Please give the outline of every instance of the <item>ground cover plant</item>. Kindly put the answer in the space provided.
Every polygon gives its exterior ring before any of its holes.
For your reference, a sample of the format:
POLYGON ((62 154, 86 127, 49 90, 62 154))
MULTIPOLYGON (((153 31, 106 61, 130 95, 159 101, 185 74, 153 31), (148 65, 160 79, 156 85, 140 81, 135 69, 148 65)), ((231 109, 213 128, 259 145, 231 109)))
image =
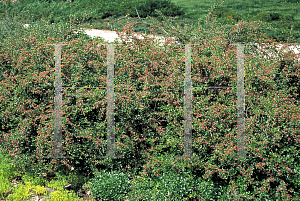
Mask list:
MULTIPOLYGON (((198 198, 205 200, 215 200, 240 199, 295 200, 299 199, 299 108, 299 65, 291 52, 282 54, 280 59, 267 60, 255 54, 255 47, 245 47, 245 77, 246 105, 245 118, 247 155, 255 158, 240 161, 229 157, 235 155, 236 123, 235 90, 201 89, 193 90, 193 152, 200 158, 180 160, 174 157, 183 155, 184 136, 183 131, 184 112, 183 107, 184 85, 184 49, 173 44, 162 48, 153 48, 153 41, 134 39, 134 44, 115 47, 115 86, 116 155, 124 155, 125 159, 112 159, 98 160, 95 156, 105 154, 106 126, 105 122, 106 108, 106 91, 84 89, 63 89, 63 153, 72 159, 46 159, 53 148, 51 134, 53 129, 54 67, 54 47, 45 45, 50 43, 65 42, 70 45, 62 48, 62 78, 64 86, 105 86, 106 78, 106 48, 98 45, 104 42, 100 39, 93 40, 82 34, 73 34, 74 28, 71 20, 54 24, 50 21, 40 21, 30 30, 21 29, 22 24, 6 18, 4 23, 18 28, 14 37, 6 37, 1 44, 0 60, 2 69, 1 80, 1 142, 5 153, 10 154, 12 162, 21 170, 41 180, 43 172, 51 176, 59 174, 65 175, 75 192, 84 184, 95 190, 93 194, 100 195, 99 190, 117 183, 126 189, 128 200, 154 200, 158 197, 175 200, 198 198), (110 174, 112 179, 105 179, 107 185, 99 187, 97 179, 101 180, 103 172, 97 178, 98 170, 116 171, 120 174, 110 174), (123 174, 129 175, 131 186, 126 188, 126 182, 118 183, 123 174), (176 185, 179 181, 184 181, 183 185, 176 185)), ((181 43, 204 43, 192 47, 192 74, 193 86, 235 86, 236 79, 236 51, 231 42, 262 42, 274 44, 270 39, 261 33, 262 26, 255 22, 240 22, 236 25, 225 25, 212 19, 206 27, 198 25, 197 30, 187 25, 184 29, 172 27, 172 23, 164 24, 168 20, 161 15, 154 25, 163 28, 166 32, 174 34, 181 43)), ((139 23, 128 24, 122 28, 128 36, 139 23)), ((56 184, 47 183, 55 189, 56 184)), ((152 23, 156 18, 148 18, 152 23)), ((41 181, 41 186, 47 185, 41 181)), ((58 191, 56 197, 60 196, 58 191)))
POLYGON ((74 192, 70 192, 64 189, 66 181, 64 178, 60 177, 60 180, 54 180, 47 181, 47 179, 42 178, 36 178, 32 175, 22 172, 13 162, 10 155, 6 155, 1 152, 1 158, 0 165, 1 175, 0 180, 1 178, 0 192, 1 200, 36 200, 35 194, 42 200, 51 200, 53 201, 58 200, 62 200, 66 201, 71 200, 81 200, 74 192), (51 187, 53 191, 48 192, 49 187, 51 187), (43 186, 47 186, 46 188, 43 186))

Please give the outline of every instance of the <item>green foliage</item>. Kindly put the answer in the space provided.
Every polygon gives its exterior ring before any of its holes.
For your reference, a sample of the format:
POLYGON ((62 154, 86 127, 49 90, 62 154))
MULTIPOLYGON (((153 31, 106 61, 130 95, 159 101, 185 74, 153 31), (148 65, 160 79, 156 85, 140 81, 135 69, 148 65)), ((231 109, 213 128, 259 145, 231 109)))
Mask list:
POLYGON ((293 43, 297 42, 298 44, 300 41, 300 33, 299 29, 297 30, 295 30, 290 27, 288 31, 285 27, 289 24, 292 24, 290 23, 285 23, 285 25, 282 21, 281 26, 282 26, 281 28, 277 28, 273 30, 266 30, 265 32, 268 37, 272 38, 277 41, 279 41, 282 43, 290 42, 293 43))
POLYGON ((0 177, 0 196, 2 200, 6 195, 13 185, 13 184, 10 183, 8 179, 8 178, 1 176, 0 177))
POLYGON ((68 0, 42 0, 49 3, 52 2, 61 2, 70 1, 68 0))
POLYGON ((202 182, 198 184, 198 194, 199 192, 198 196, 200 197, 204 200, 208 200, 212 198, 212 195, 214 191, 214 185, 212 181, 200 181, 202 182))
MULTIPOLYGON (((93 175, 86 174, 73 170, 71 172, 65 169, 62 169, 65 170, 64 176, 57 178, 60 178, 61 181, 63 179, 69 182, 67 183, 70 184, 70 190, 75 191, 73 192, 78 192, 82 186, 88 182, 92 176, 93 175)), ((60 169, 57 171, 61 172, 63 171, 60 169)))
POLYGON ((69 190, 64 190, 62 191, 55 191, 51 193, 50 192, 49 201, 78 201, 81 199, 74 193, 67 191, 69 190))
POLYGON ((46 185, 51 188, 57 190, 63 190, 64 188, 68 183, 68 181, 59 177, 61 179, 56 180, 52 180, 48 182, 47 183, 46 185))
MULTIPOLYGON (((296 129, 299 125, 292 113, 300 112, 292 104, 284 105, 287 96, 295 98, 295 105, 299 99, 299 83, 297 67, 291 55, 276 65, 270 62, 259 63, 257 69, 247 69, 246 91, 254 89, 247 99, 261 105, 247 110, 255 124, 249 126, 248 135, 254 138, 252 145, 248 144, 249 152, 256 157, 243 168, 256 168, 252 171, 243 169, 227 156, 233 155, 233 142, 236 124, 229 121, 235 118, 234 106, 228 104, 235 101, 234 95, 228 96, 216 89, 211 92, 203 90, 193 91, 193 95, 206 98, 194 98, 194 115, 203 114, 208 117, 195 116, 198 122, 194 122, 193 135, 197 141, 193 146, 193 150, 200 159, 190 162, 168 161, 170 154, 177 156, 183 154, 183 128, 184 112, 183 107, 184 53, 156 52, 153 57, 141 48, 137 51, 124 49, 117 53, 124 57, 116 62, 115 72, 119 79, 116 89, 115 111, 117 155, 124 155, 125 159, 114 159, 96 160, 95 156, 105 153, 105 137, 106 133, 105 114, 105 102, 90 106, 99 100, 105 100, 106 93, 85 96, 81 94, 75 99, 75 91, 64 92, 63 99, 65 117, 63 121, 63 151, 70 159, 55 160, 42 157, 50 154, 51 144, 51 126, 52 112, 47 105, 53 104, 53 48, 43 44, 72 41, 72 47, 63 46, 62 63, 63 84, 67 86, 74 85, 98 85, 99 78, 105 80, 106 66, 106 52, 100 54, 90 47, 92 41, 81 34, 70 34, 72 22, 68 22, 69 13, 61 15, 59 9, 66 9, 69 5, 60 6, 59 2, 53 2, 48 10, 39 9, 45 5, 35 1, 33 13, 36 23, 26 30, 19 24, 8 18, 2 21, 1 32, 1 46, 0 62, 3 72, 0 76, 2 80, 0 114, 1 144, 10 152, 16 149, 20 154, 14 162, 26 166, 26 170, 37 173, 34 177, 40 177, 40 172, 62 170, 69 171, 70 164, 74 168, 76 173, 84 172, 86 177, 97 167, 101 169, 117 169, 137 174, 141 173, 153 179, 152 189, 138 192, 148 195, 150 200, 153 195, 171 197, 170 191, 177 188, 181 194, 176 196, 194 197, 194 192, 180 192, 180 186, 190 190, 191 184, 173 185, 181 175, 174 176, 174 180, 162 173, 170 171, 170 175, 183 170, 199 177, 207 177, 210 182, 204 182, 201 193, 207 193, 206 198, 213 200, 231 200, 229 191, 235 191, 236 196, 247 198, 251 193, 253 197, 274 200, 276 195, 283 197, 288 193, 282 190, 275 195, 276 188, 289 189, 296 195, 299 188, 299 159, 296 129), (267 78, 257 74, 271 66, 274 71, 274 79, 266 72, 262 72, 267 78), (257 190, 264 183, 272 186, 268 193, 257 190), (270 92, 263 94, 263 101, 251 94, 265 90, 270 92), (268 162, 268 166, 260 169, 255 167, 262 159, 268 162), (271 172, 277 181, 270 181, 271 177, 264 172, 271 172), (50 17, 45 21, 41 20, 43 12, 50 17), (88 138, 92 136, 100 138, 97 143, 88 138), (172 88, 170 94, 165 93, 167 88, 172 88), (279 101, 277 91, 283 94, 279 101), (94 61, 99 62, 94 66, 90 63, 94 61), (263 125, 272 125, 268 128, 262 128, 263 125), (130 95, 128 88, 135 92, 130 95), (154 63, 154 58, 162 63, 154 63), (131 65, 135 58, 136 66, 131 65), (274 117, 274 114, 287 115, 274 117), (153 82, 153 77, 160 78, 153 82), (280 104, 275 105, 275 98, 280 104), (77 105, 82 102, 83 108, 77 105), (167 83, 163 77, 168 77, 167 83), (254 181, 250 186, 249 180, 254 181), (148 76, 144 76, 147 69, 148 76), (162 177, 162 181, 155 180, 162 177), (243 174, 243 180, 239 174, 243 174)), ((236 60, 228 44, 235 42, 251 42, 261 37, 261 27, 256 23, 241 23, 221 29, 222 22, 218 24, 212 24, 213 30, 185 26, 184 29, 173 24, 156 24, 171 36, 176 35, 182 43, 191 42, 192 36, 209 45, 200 50, 194 46, 192 68, 194 73, 200 72, 204 69, 213 77, 208 80, 209 86, 222 86, 233 83, 228 70, 236 70, 236 60), (220 71, 217 75, 212 73, 210 67, 220 71), (219 56, 220 60, 214 60, 215 56, 219 56)), ((118 7, 118 1, 102 5, 108 11, 103 13, 101 9, 87 5, 91 2, 80 1, 87 6, 85 10, 78 9, 79 1, 71 8, 76 10, 75 21, 90 21, 115 14, 123 9, 136 15, 135 7, 126 5, 118 7)), ((268 15, 262 14, 257 16, 260 22, 267 22, 277 26, 283 25, 292 28, 286 32, 280 33, 283 29, 274 30, 277 36, 285 38, 291 34, 297 36, 292 29, 298 26, 293 20, 293 16, 285 16, 273 12, 268 15)), ((242 18, 232 10, 214 10, 226 23, 234 23, 242 18)), ((114 176, 107 180, 111 198, 115 192, 114 185, 120 185, 124 191, 119 197, 124 197, 125 192, 129 187, 128 183, 122 183, 114 176)), ((145 10, 145 14, 152 15, 151 10, 160 11, 168 16, 171 12, 161 4, 161 10, 149 1, 137 9, 145 10)), ((60 190, 68 181, 78 187, 82 178, 77 174, 73 174, 57 186, 55 180, 49 185, 60 190)), ((3 193, 8 189, 8 171, 2 171, 3 193)), ((25 183, 36 184, 41 181, 24 176, 25 183)), ((167 18, 160 16, 152 21, 160 22, 162 18, 166 23, 171 21, 167 18)), ((19 10, 8 9, 12 15, 19 10)), ((98 186, 93 189, 99 194, 98 186)), ((132 27, 126 26, 127 31, 132 27)), ((251 66, 245 61, 246 66, 251 66)))
POLYGON ((11 179, 16 176, 19 176, 19 174, 15 172, 17 169, 15 162, 11 159, 9 154, 5 154, 1 152, 0 155, 0 175, 1 177, 11 179))
POLYGON ((213 15, 214 16, 218 18, 220 18, 224 19, 223 21, 219 20, 217 21, 222 22, 227 24, 231 24, 231 22, 235 23, 239 21, 240 21, 246 17, 244 16, 243 16, 238 12, 235 11, 231 9, 218 8, 214 10, 213 15))
POLYGON ((268 37, 277 40, 275 41, 290 42, 300 42, 299 22, 295 20, 293 15, 289 14, 284 14, 286 15, 276 12, 266 12, 264 11, 250 18, 249 20, 254 21, 266 22, 271 25, 272 25, 273 29, 263 31, 268 37))
POLYGON ((300 91, 300 82, 299 77, 295 76, 295 74, 298 69, 298 68, 295 64, 295 62, 292 57, 288 58, 287 56, 286 58, 281 60, 279 64, 274 68, 275 74, 274 79, 277 90, 284 90, 288 91, 291 96, 297 100, 300 100, 299 94, 295 93, 292 92, 296 91, 300 91))
POLYGON ((92 194, 95 199, 108 200, 120 200, 124 199, 125 194, 129 193, 130 188, 130 184, 129 175, 128 175, 114 171, 110 172, 101 171, 91 180, 91 184, 90 189, 92 194))
POLYGON ((193 192, 196 188, 196 183, 192 176, 186 173, 180 175, 172 173, 164 173, 159 177, 152 180, 148 177, 144 178, 145 177, 139 177, 132 181, 132 190, 128 196, 133 199, 150 200, 189 200, 189 198, 195 196, 193 192))
POLYGON ((259 13, 256 17, 257 20, 259 20, 267 22, 281 20, 279 19, 283 17, 278 13, 274 12, 276 13, 271 12, 273 13, 269 12, 263 12, 259 13))
POLYGON ((38 195, 47 195, 48 193, 46 189, 45 188, 45 187, 38 185, 36 186, 34 186, 33 191, 38 195))
POLYGON ((35 185, 33 186, 37 185, 37 186, 41 185, 41 186, 45 185, 47 181, 43 178, 42 174, 41 174, 37 172, 29 172, 27 171, 23 176, 22 174, 22 178, 23 182, 29 183, 31 185, 35 185))
POLYGON ((8 195, 9 191, 13 185, 14 184, 10 183, 10 180, 16 176, 19 176, 19 173, 17 173, 17 169, 12 160, 10 159, 8 154, 3 154, 1 149, 0 158, 0 198, 2 199, 8 195))
POLYGON ((161 11, 164 15, 173 17, 177 16, 181 16, 185 15, 185 14, 180 7, 177 6, 169 0, 147 0, 138 4, 140 5, 138 7, 134 7, 138 10, 136 11, 134 8, 131 12, 131 16, 137 17, 138 16, 137 13, 138 11, 139 16, 142 18, 146 18, 147 16, 158 17, 158 15, 159 14, 155 13, 155 9, 157 9, 161 11))
POLYGON ((21 184, 17 187, 12 190, 13 192, 13 194, 8 195, 7 200, 10 201, 21 200, 19 201, 24 200, 25 200, 29 198, 29 196, 33 195, 33 193, 28 191, 33 187, 27 183, 28 184, 22 185, 24 184, 21 184))
MULTIPOLYGON (((74 142, 73 140, 72 146, 67 153, 72 159, 70 161, 71 166, 74 167, 74 168, 77 173, 81 173, 82 175, 87 176, 87 174, 85 173, 91 172, 93 167, 91 166, 91 162, 92 158, 89 159, 89 155, 90 156, 98 155, 97 151, 100 151, 95 148, 94 149, 96 143, 91 139, 83 137, 79 137, 73 136, 74 142)), ((105 150, 101 150, 104 155, 105 150)))

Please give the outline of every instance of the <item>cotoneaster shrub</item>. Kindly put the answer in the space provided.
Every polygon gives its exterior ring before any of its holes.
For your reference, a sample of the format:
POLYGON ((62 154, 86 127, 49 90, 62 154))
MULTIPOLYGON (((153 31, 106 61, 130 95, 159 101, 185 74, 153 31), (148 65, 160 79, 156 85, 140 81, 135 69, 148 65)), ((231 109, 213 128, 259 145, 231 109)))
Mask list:
MULTIPOLYGON (((70 159, 44 159, 52 151, 53 143, 51 139, 53 124, 53 78, 54 72, 53 49, 44 44, 58 42, 62 39, 46 38, 43 42, 34 37, 17 40, 6 40, 0 60, 4 70, 1 85, 1 108, 7 108, 1 111, 1 126, 3 147, 10 153, 14 154, 33 171, 54 171, 58 168, 71 169, 70 165, 73 161, 79 163, 84 156, 88 158, 86 166, 106 168, 112 166, 123 171, 141 172, 155 163, 154 169, 148 171, 159 177, 162 172, 156 172, 155 168, 165 161, 157 156, 163 155, 167 156, 174 152, 177 157, 183 154, 184 140, 183 126, 184 114, 183 105, 184 89, 183 85, 184 73, 183 51, 174 52, 171 48, 164 52, 151 52, 147 49, 142 49, 144 42, 138 51, 134 45, 119 48, 116 54, 115 76, 119 78, 116 82, 115 116, 116 122, 116 155, 125 155, 125 159, 103 160, 96 160, 94 156, 101 154, 78 153, 76 145, 72 146, 74 134, 81 134, 85 131, 85 137, 98 138, 98 148, 105 145, 105 108, 105 93, 96 94, 87 89, 74 99, 75 93, 64 93, 70 95, 63 102, 64 107, 63 130, 64 155, 76 155, 70 159), (174 91, 166 92, 169 87, 174 91)), ((245 84, 248 91, 247 104, 252 104, 247 113, 246 123, 248 131, 247 138, 248 154, 255 158, 243 162, 229 158, 236 154, 236 125, 235 92, 227 90, 196 90, 192 101, 195 121, 193 123, 193 150, 199 158, 186 164, 186 168, 196 176, 211 180, 215 183, 220 182, 223 187, 234 185, 241 175, 244 179, 242 188, 247 188, 253 198, 271 197, 277 191, 282 193, 282 197, 296 194, 295 189, 299 189, 297 172, 299 156, 294 154, 299 150, 297 131, 295 128, 299 127, 297 102, 292 104, 292 100, 282 101, 287 95, 286 89, 274 93, 272 75, 277 62, 272 63, 262 59, 253 63, 246 57, 245 62, 246 69, 245 84), (251 87, 256 80, 264 84, 264 90, 258 92, 251 87), (294 123, 287 126, 288 121, 294 123)), ((63 83, 67 86, 78 84, 82 86, 104 84, 106 67, 106 49, 97 47, 94 41, 84 41, 79 39, 70 41, 71 48, 64 47, 62 55, 62 71, 63 83)), ((231 86, 235 84, 236 71, 236 51, 228 43, 231 39, 221 30, 213 31, 204 45, 193 48, 193 75, 205 67, 211 76, 206 80, 208 86, 231 86)), ((241 23, 234 27, 233 35, 237 41, 242 27, 247 27, 246 23, 241 23)), ((192 84, 203 84, 204 78, 194 75, 192 84)))

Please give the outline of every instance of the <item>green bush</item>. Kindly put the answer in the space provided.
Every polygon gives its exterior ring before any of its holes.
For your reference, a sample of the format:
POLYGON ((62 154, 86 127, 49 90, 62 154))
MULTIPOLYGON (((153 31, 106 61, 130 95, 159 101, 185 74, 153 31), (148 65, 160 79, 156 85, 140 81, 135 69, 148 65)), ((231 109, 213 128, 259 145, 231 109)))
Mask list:
MULTIPOLYGON (((299 44, 300 38, 300 31, 294 29, 291 31, 289 31, 284 28, 277 28, 273 30, 267 30, 265 31, 267 36, 271 38, 272 38, 278 42, 284 43, 288 42, 295 43, 293 42, 298 42, 299 44), (288 40, 289 39, 291 40, 288 40)), ((279 22, 277 26, 274 25, 274 27, 276 27, 280 26, 279 22)), ((281 26, 286 26, 287 25, 283 25, 281 26)), ((275 24, 276 23, 271 23, 273 24, 275 24)))
POLYGON ((224 20, 226 19, 227 20, 231 19, 236 22, 239 21, 243 19, 243 16, 241 14, 237 13, 234 11, 230 9, 224 9, 218 8, 214 10, 213 15, 218 18, 222 18, 224 20))
POLYGON ((90 189, 92 194, 95 199, 104 200, 124 200, 124 198, 125 194, 129 192, 130 186, 129 175, 127 175, 123 173, 119 173, 114 171, 110 172, 100 171, 91 181, 91 185, 90 189))
MULTIPOLYGON (((4 54, 0 56, 5 77, 9 74, 11 81, 3 82, 1 107, 9 109, 1 110, 0 121, 3 127, 3 134, 15 134, 2 137, 3 147, 12 153, 15 148, 20 154, 20 163, 25 164, 34 171, 40 172, 42 168, 49 171, 54 169, 54 160, 44 160, 39 155, 47 156, 51 146, 50 136, 52 127, 50 123, 52 110, 47 111, 45 105, 54 105, 50 100, 53 96, 53 46, 51 49, 39 44, 40 39, 31 38, 30 41, 4 42, 3 47, 4 54), (40 77, 39 82, 32 75, 38 72, 42 76, 42 72, 48 72, 47 77, 40 77), (37 108, 37 103, 45 103, 44 108, 37 108), (23 68, 15 68, 22 63, 23 68), (25 52, 15 52, 21 49, 25 52), (26 101, 31 99, 31 105, 26 101), (40 49, 34 47, 41 45, 40 49), (47 119, 43 116, 47 113, 47 119), (34 119, 31 117, 39 117, 34 119)), ((163 71, 172 65, 169 60, 164 60, 169 57, 164 53, 160 53, 165 64, 163 68, 148 68, 154 59, 144 53, 145 58, 140 58, 139 66, 132 67, 132 54, 125 49, 123 63, 116 62, 116 74, 133 86, 134 96, 129 95, 125 102, 119 96, 116 100, 116 128, 120 128, 116 134, 118 155, 123 149, 127 160, 123 160, 123 167, 132 170, 133 165, 141 169, 147 160, 151 161, 144 166, 149 167, 159 158, 146 158, 146 152, 152 152, 154 156, 166 152, 182 156, 183 146, 183 130, 182 125, 184 115, 180 105, 183 101, 183 76, 184 66, 182 60, 175 57, 170 58, 176 63, 176 67, 168 71, 178 70, 181 75, 174 75, 169 84, 176 91, 175 98, 168 96, 165 100, 161 99, 163 90, 161 86, 151 89, 149 95, 141 94, 145 81, 136 79, 146 70, 154 76, 170 76, 168 72, 163 71), (129 67, 124 70, 119 70, 124 66, 129 67), (162 132, 157 131, 164 128, 162 132), (144 105, 138 104, 140 101, 144 105)), ((233 137, 224 136, 237 125, 229 121, 220 123, 221 119, 234 119, 233 112, 226 111, 220 115, 214 106, 211 110, 199 111, 208 104, 200 99, 202 95, 200 90, 194 94, 200 96, 195 100, 194 111, 206 113, 207 119, 199 119, 203 124, 194 124, 195 129, 193 135, 198 138, 192 149, 203 159, 199 163, 205 176, 210 177, 213 172, 217 171, 221 172, 221 168, 227 169, 226 176, 234 181, 235 173, 228 168, 237 169, 237 165, 228 159, 231 149, 233 137), (219 121, 218 125, 212 126, 214 121, 219 121), (217 144, 223 146, 221 152, 218 148, 217 144), (216 132, 209 128, 217 128, 216 132)), ((64 155, 71 156, 73 161, 79 165, 75 168, 91 166, 95 163, 88 154, 86 148, 93 146, 91 142, 76 142, 70 139, 70 135, 87 127, 98 129, 97 133, 92 131, 88 134, 101 135, 105 133, 105 124, 87 124, 86 122, 104 121, 105 117, 91 107, 91 102, 86 96, 83 110, 77 106, 75 101, 68 98, 63 99, 65 104, 72 108, 72 112, 64 111, 70 122, 64 122, 63 136, 64 142, 64 155), (84 156, 88 159, 85 164, 80 163, 84 156)), ((299 157, 290 158, 291 153, 297 153, 298 147, 295 139, 288 141, 287 136, 275 139, 274 135, 277 131, 273 130, 269 136, 263 131, 251 125, 253 130, 250 137, 261 133, 266 135, 257 137, 253 142, 257 142, 268 137, 268 143, 263 149, 255 145, 249 145, 254 154, 258 153, 264 156, 273 166, 271 171, 284 171, 283 175, 276 175, 276 179, 283 179, 290 182, 286 185, 289 189, 298 189, 299 183, 294 182, 300 180, 294 174, 299 169, 296 165, 299 157), (270 148, 274 141, 280 145, 287 142, 284 147, 274 147, 273 152, 280 157, 275 164, 273 155, 267 156, 263 153, 269 153, 270 148), (287 166, 295 172, 276 167, 276 163, 281 163, 288 161, 287 166), (295 149, 289 150, 292 144, 295 149), (295 160, 294 165, 291 160, 295 160)), ((74 83, 77 65, 88 70, 84 75, 77 75, 85 80, 78 82, 79 86, 94 85, 95 79, 88 72, 94 73, 89 61, 99 59, 99 55, 82 45, 87 46, 88 42, 76 41, 73 48, 64 47, 62 57, 64 85, 69 86, 74 83)), ((255 180, 256 183, 252 185, 252 192, 259 194, 259 188, 262 182, 258 179, 265 172, 270 170, 256 168, 255 173, 249 175, 244 169, 239 171, 248 179, 255 180)), ((209 86, 225 86, 220 80, 229 80, 229 76, 218 76, 216 80, 211 78, 209 86)), ((194 60, 193 69, 198 70, 205 63, 193 56, 194 60)), ((228 98, 223 94, 214 94, 221 96, 221 108, 227 102, 233 102, 233 98, 228 98)), ((239 28, 240 32, 232 30, 233 36, 240 34, 245 27, 250 28, 247 24, 240 24, 239 28)), ((269 118, 265 118, 259 123, 271 125, 276 122, 269 118)), ((258 155, 248 166, 254 167, 261 160, 258 155)), ((251 111, 258 114, 263 110, 270 111, 270 106, 251 111)), ((95 69, 101 74, 106 72, 106 66, 99 65, 101 68, 95 69)), ((253 74, 260 71, 249 70, 246 77, 254 78, 253 74)), ((219 104, 216 99, 211 98, 206 100, 209 104, 219 104)), ((117 94, 121 92, 123 96, 128 94, 119 90, 122 83, 121 80, 116 90, 117 94)), ((70 164, 70 160, 56 160, 56 162, 65 163, 65 167, 70 164)), ((263 107, 273 101, 273 96, 269 100, 262 102, 263 107)), ((220 38, 214 30, 210 39, 220 38)), ((211 50, 212 54, 207 62, 215 62, 211 59, 217 54, 211 50)), ((64 92, 64 96, 75 96, 74 92, 64 92)), ((215 48, 223 50, 226 41, 215 48)), ((101 62, 105 64, 106 54, 100 54, 100 58, 104 58, 101 62)), ((246 80, 247 89, 251 89, 251 83, 246 80)), ((45 43, 53 43, 58 41, 49 39, 45 43)), ((267 63, 259 66, 265 68, 271 65, 267 63)), ((237 61, 233 59, 233 70, 237 61)), ((283 73, 277 79, 284 79, 283 73)), ((193 54, 195 55, 200 51, 196 49, 193 54)), ((280 114, 284 109, 275 111, 280 114)), ((113 165, 120 165, 115 160, 113 165)), ((217 89, 210 93, 218 93, 217 89)), ((259 97, 251 97, 257 101, 259 97)), ((270 179, 269 174, 264 179, 270 179)), ((277 121, 282 117, 275 117, 277 121)), ((246 29, 244 33, 250 33, 246 29)), ((122 90, 128 90, 125 86, 122 90)), ((259 121, 259 117, 253 121, 259 121)), ((286 114, 285 119, 289 120, 286 114)), ((179 170, 180 165, 176 164, 179 170)), ((230 60, 225 62, 229 64, 230 60)), ((93 105, 97 107, 102 105, 93 105)), ((277 125, 281 125, 280 121, 277 125)))
POLYGON ((203 181, 199 184, 198 185, 198 192, 199 192, 198 196, 199 196, 204 200, 209 200, 214 191, 214 185, 212 181, 203 181))
POLYGON ((255 17, 257 19, 255 20, 260 20, 266 22, 274 21, 279 20, 282 18, 282 15, 278 13, 262 12, 260 13, 255 17))
POLYGON ((181 10, 183 9, 175 5, 169 0, 148 0, 141 4, 140 3, 138 7, 132 9, 131 16, 138 17, 137 13, 138 11, 138 13, 141 18, 145 18, 148 16, 155 17, 159 17, 159 16, 155 11, 155 9, 157 9, 161 11, 164 15, 169 16, 175 17, 176 16, 183 16, 185 15, 184 11, 181 10), (136 11, 135 9, 137 9, 137 12, 136 11))
POLYGON ((283 15, 279 13, 274 12, 262 12, 257 15, 250 18, 249 20, 252 21, 257 21, 266 22, 271 25, 273 29, 263 31, 268 37, 273 39, 277 41, 278 43, 279 41, 286 42, 292 42, 292 43, 296 42, 300 40, 299 35, 299 22, 293 18, 295 17, 291 15, 283 15))
POLYGON ((196 182, 191 175, 185 172, 185 173, 180 175, 172 173, 163 173, 162 176, 152 180, 148 177, 139 177, 133 180, 133 191, 130 191, 129 198, 133 200, 135 199, 150 200, 187 200, 192 197, 195 197, 196 182))

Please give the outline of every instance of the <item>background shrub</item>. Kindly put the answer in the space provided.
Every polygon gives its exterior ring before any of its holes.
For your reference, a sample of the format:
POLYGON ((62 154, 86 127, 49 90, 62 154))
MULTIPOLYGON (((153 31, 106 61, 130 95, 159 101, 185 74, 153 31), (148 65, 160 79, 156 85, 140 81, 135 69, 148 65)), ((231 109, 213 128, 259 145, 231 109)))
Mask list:
POLYGON ((139 6, 136 7, 132 9, 131 14, 131 16, 136 17, 138 17, 137 13, 138 11, 138 13, 141 18, 145 18, 148 16, 155 17, 159 17, 159 16, 155 11, 155 9, 157 9, 161 11, 164 15, 173 17, 178 16, 184 16, 185 14, 183 10, 178 6, 177 6, 169 0, 146 0, 148 1, 141 2, 140 1, 139 6), (136 12, 135 8, 137 9, 137 12, 136 12))

